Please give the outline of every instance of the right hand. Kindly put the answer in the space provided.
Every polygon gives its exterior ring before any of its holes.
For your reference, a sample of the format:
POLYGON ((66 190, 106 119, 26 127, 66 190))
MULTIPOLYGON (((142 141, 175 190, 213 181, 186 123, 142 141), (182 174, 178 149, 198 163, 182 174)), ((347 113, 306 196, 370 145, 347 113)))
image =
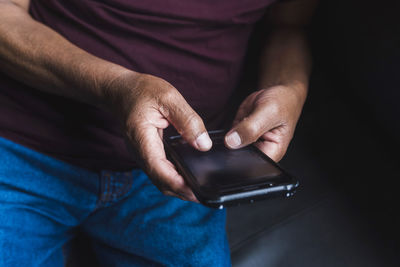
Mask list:
POLYGON ((202 120, 199 116, 188 104, 178 90, 165 80, 151 75, 133 73, 129 73, 117 79, 111 83, 106 94, 112 110, 116 112, 123 123, 126 136, 130 144, 142 159, 144 164, 145 171, 160 191, 166 195, 175 196, 185 200, 198 202, 191 189, 188 187, 183 178, 177 171, 171 162, 167 160, 162 140, 163 130, 172 124, 185 140, 195 148, 201 151, 206 151, 210 149, 212 144, 202 120))

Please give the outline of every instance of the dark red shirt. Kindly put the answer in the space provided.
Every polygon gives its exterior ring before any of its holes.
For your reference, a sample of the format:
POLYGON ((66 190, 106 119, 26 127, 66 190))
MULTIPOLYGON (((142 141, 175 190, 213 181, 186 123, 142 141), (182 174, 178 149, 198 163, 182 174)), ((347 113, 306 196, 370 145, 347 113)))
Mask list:
MULTIPOLYGON (((165 79, 177 88, 189 103, 201 116, 209 127, 217 127, 223 116, 239 80, 250 35, 254 25, 263 15, 267 6, 275 0, 146 0, 142 1, 130 0, 31 0, 30 12, 33 18, 47 25, 81 48, 97 56, 136 71, 152 74, 165 79)), ((94 170, 106 169, 117 170, 125 170, 135 166, 133 158, 127 151, 116 120, 109 114, 92 106, 69 99, 44 93, 23 84, 0 73, 0 135, 11 140, 70 163, 94 170)))

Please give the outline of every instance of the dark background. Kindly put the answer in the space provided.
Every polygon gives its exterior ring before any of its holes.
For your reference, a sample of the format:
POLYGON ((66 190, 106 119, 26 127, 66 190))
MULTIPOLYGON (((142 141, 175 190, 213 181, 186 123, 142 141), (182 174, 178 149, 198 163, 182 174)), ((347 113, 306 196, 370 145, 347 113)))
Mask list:
MULTIPOLYGON (((299 122, 295 136, 281 165, 297 176, 301 183, 301 188, 292 199, 266 201, 246 206, 228 209, 228 233, 234 266, 398 266, 398 254, 400 250, 400 213, 399 200, 400 158, 398 154, 400 141, 400 1, 377 1, 339 0, 333 1, 321 0, 310 29, 310 37, 314 62, 308 99, 299 122)), ((249 85, 255 78, 257 47, 258 36, 254 38, 250 53, 244 85, 249 85)))
POLYGON ((398 186, 400 162, 398 155, 400 140, 400 3, 396 1, 321 1, 312 27, 311 36, 313 50, 314 66, 309 103, 319 116, 321 133, 316 139, 322 156, 321 163, 333 174, 335 186, 348 194, 352 201, 356 202, 365 213, 366 219, 378 224, 376 229, 394 240, 399 236, 394 236, 399 226, 399 199, 398 186))

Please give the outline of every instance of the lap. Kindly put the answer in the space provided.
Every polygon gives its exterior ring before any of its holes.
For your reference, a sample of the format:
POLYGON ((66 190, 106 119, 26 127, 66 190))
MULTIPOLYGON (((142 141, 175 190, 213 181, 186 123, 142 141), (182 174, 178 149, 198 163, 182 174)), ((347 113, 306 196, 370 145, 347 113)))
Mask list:
POLYGON ((129 262, 135 261, 135 266, 149 266, 160 264, 164 266, 230 266, 230 257, 225 228, 225 210, 218 210, 205 207, 199 204, 185 201, 172 197, 162 195, 142 171, 134 171, 132 190, 126 198, 111 206, 99 210, 89 217, 83 226, 85 232, 89 234, 94 241, 93 247, 96 254, 106 266, 112 263, 116 266, 130 266, 129 262), (118 264, 114 260, 114 255, 118 255, 118 264))
POLYGON ((105 172, 109 177, 80 169, 0 138, 0 266, 20 266, 26 263, 30 266, 57 266, 63 264, 62 246, 74 235, 74 231, 78 228, 92 239, 91 243, 98 263, 114 266, 230 266, 230 258, 225 229, 225 211, 212 209, 193 203, 162 195, 141 170, 135 170, 130 173, 105 172), (107 185, 106 181, 115 183, 107 185))

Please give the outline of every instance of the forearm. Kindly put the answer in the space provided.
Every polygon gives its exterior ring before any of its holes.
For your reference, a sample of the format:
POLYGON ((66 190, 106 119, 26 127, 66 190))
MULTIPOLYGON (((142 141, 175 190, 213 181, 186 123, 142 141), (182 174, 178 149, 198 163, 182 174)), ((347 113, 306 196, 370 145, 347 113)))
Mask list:
POLYGON ((260 73, 259 88, 266 88, 277 85, 282 85, 287 86, 293 90, 300 99, 305 99, 307 92, 308 82, 311 66, 311 59, 305 32, 301 27, 277 27, 271 31, 262 55, 260 67, 260 73))
POLYGON ((120 66, 96 57, 75 46, 53 30, 46 26, 32 19, 26 10, 8 1, 0 1, 0 71, 20 81, 37 89, 54 94, 69 97, 98 106, 103 106, 105 99, 111 92, 104 90, 119 77, 130 71, 120 66))

